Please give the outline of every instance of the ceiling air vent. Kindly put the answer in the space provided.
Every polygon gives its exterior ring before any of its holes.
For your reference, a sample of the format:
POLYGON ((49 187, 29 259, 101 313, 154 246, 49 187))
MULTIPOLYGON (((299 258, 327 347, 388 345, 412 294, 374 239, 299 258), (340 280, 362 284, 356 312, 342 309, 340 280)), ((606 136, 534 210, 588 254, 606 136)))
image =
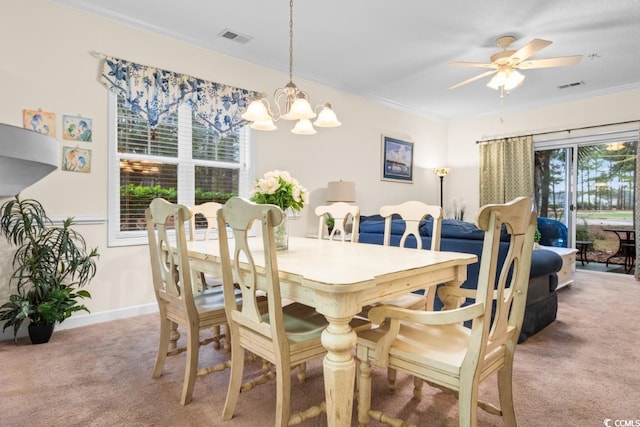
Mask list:
POLYGON ((575 82, 561 85, 558 86, 559 89, 565 89, 574 87, 586 84, 582 81, 577 81, 579 82, 575 82))
POLYGON ((226 29, 217 35, 219 36, 239 43, 244 44, 252 40, 251 36, 227 29, 226 29))

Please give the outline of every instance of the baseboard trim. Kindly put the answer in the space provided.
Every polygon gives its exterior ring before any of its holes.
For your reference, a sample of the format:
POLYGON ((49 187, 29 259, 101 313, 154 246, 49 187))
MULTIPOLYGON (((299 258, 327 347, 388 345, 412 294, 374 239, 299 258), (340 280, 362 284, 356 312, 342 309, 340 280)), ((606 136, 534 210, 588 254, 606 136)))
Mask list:
MULTIPOLYGON (((56 331, 59 330, 71 329, 105 322, 158 312, 158 308, 156 303, 150 303, 141 305, 126 307, 118 309, 94 313, 79 315, 75 315, 67 319, 62 323, 56 325, 56 331)), ((0 341, 13 340, 13 329, 9 328, 0 333, 0 341)), ((17 337, 24 337, 28 336, 26 321, 18 331, 17 337)))

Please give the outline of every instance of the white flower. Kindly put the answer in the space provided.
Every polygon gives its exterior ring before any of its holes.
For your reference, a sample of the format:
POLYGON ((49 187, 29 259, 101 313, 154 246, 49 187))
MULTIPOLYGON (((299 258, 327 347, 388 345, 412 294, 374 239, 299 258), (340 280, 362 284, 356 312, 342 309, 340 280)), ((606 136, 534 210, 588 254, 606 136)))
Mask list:
POLYGON ((304 204, 308 203, 309 195, 308 191, 294 178, 286 171, 274 170, 265 173, 263 177, 257 180, 250 194, 251 200, 260 203, 272 203, 277 205, 283 210, 290 208, 297 211, 303 208, 304 204))
POLYGON ((262 179, 258 180, 255 191, 265 194, 274 194, 280 187, 279 181, 277 177, 270 176, 262 179))

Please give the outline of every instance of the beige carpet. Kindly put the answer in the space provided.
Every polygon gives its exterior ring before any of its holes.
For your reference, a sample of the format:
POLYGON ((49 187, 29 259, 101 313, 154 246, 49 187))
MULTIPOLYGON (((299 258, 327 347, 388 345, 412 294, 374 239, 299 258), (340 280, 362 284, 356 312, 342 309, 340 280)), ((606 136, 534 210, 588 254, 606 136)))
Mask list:
MULTIPOLYGON (((241 395, 235 418, 225 423, 220 419, 229 371, 197 379, 193 402, 184 408, 179 403, 185 355, 169 359, 163 376, 156 380, 151 378, 157 339, 157 315, 148 315, 80 328, 55 332, 50 344, 31 345, 27 338, 14 345, 12 341, 0 343, 0 426, 264 426, 273 424, 274 382, 241 395)), ((514 397, 519 426, 602 426, 605 419, 640 419, 640 348, 640 330, 634 317, 640 306, 640 285, 629 276, 577 271, 575 284, 559 291, 560 304, 557 321, 517 348, 514 372, 514 397)), ((458 426, 456 399, 426 387, 422 402, 411 401, 411 379, 399 377, 400 390, 390 396, 384 387, 385 374, 377 370, 374 385, 374 404, 404 415, 411 414, 410 420, 420 426, 458 426)), ((300 384, 293 378, 293 411, 322 399, 322 369, 319 361, 309 366, 307 383, 300 384)), ((202 364, 225 359, 227 354, 207 348, 201 350, 202 364)), ((485 400, 498 403, 492 379, 481 386, 481 395, 485 400)), ((479 425, 484 426, 502 426, 501 419, 479 410, 479 425)), ((304 422, 305 426, 326 426, 326 417, 304 422)), ((248 370, 256 372, 259 364, 252 364, 248 370)))

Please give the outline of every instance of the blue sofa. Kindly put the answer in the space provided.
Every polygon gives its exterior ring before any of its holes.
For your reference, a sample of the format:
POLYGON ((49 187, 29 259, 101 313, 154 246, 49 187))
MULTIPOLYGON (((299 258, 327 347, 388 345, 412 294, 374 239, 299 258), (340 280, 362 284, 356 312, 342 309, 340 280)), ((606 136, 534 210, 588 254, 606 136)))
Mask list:
MULTIPOLYGON (((540 249, 533 252, 528 294, 524 320, 519 341, 522 342, 545 327, 556 319, 557 309, 557 298, 556 289, 558 281, 557 272, 562 268, 562 260, 559 255, 551 251, 540 249)), ((478 228, 472 223, 449 219, 445 219, 442 224, 440 250, 447 251, 473 253, 480 259, 482 251, 484 232, 478 228)), ((384 219, 378 215, 360 216, 359 235, 359 242, 367 244, 383 244, 384 219)), ((393 217, 391 231, 391 245, 398 246, 401 237, 405 229, 405 222, 399 217, 393 217)), ((476 290, 480 262, 468 266, 467 279, 462 287, 476 290)), ((430 248, 432 223, 430 218, 422 222, 419 229, 423 248, 430 248)), ((500 250, 501 257, 505 257, 508 247, 508 237, 505 232, 504 239, 505 241, 500 250)), ((406 242, 408 247, 416 247, 416 241, 411 235, 406 242)), ((435 309, 439 310, 442 306, 441 300, 435 299, 435 309)), ((556 244, 560 241, 556 239, 556 244)))

